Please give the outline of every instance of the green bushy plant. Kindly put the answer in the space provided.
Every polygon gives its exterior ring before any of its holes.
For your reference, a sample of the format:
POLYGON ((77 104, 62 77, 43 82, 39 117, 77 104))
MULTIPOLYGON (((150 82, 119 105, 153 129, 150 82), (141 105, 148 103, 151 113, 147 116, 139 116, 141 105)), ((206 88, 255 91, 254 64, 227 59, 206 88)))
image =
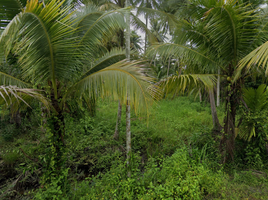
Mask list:
POLYGON ((12 152, 7 152, 2 155, 1 156, 3 160, 6 165, 13 166, 18 159, 19 159, 20 155, 18 151, 10 151, 12 152))
POLYGON ((240 159, 246 161, 248 166, 253 167, 260 169, 264 167, 264 162, 266 162, 267 156, 266 148, 268 136, 267 128, 268 122, 268 93, 266 87, 266 85, 262 84, 256 89, 252 88, 248 88, 243 90, 243 95, 246 106, 243 106, 241 110, 242 111, 241 115, 243 120, 241 126, 238 130, 238 137, 242 139, 236 143, 243 147, 241 147, 241 152, 237 153, 240 155, 240 159))
POLYGON ((18 130, 16 128, 15 124, 5 124, 1 123, 1 135, 6 142, 10 142, 14 140, 14 137, 18 134, 18 130))
POLYGON ((124 163, 120 162, 115 163, 109 172, 91 178, 77 185, 75 191, 73 191, 74 199, 202 199, 207 195, 218 196, 222 188, 222 181, 223 175, 220 171, 214 173, 210 171, 202 164, 197 162, 188 156, 188 151, 185 147, 176 151, 171 157, 163 159, 151 159, 146 166, 144 171, 140 171, 138 166, 140 162, 140 157, 136 155, 133 156, 133 164, 131 177, 127 177, 127 171, 124 163))

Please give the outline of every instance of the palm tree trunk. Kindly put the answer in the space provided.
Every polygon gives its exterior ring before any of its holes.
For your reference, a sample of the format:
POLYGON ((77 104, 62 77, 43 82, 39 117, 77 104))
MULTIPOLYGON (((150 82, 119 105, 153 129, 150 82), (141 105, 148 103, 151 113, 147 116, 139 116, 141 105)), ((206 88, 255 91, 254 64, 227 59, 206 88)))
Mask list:
POLYGON ((52 144, 55 149, 55 165, 56 169, 59 169, 61 166, 63 162, 62 158, 63 158, 64 147, 65 145, 64 139, 65 131, 65 125, 63 112, 59 105, 60 105, 58 100, 54 98, 54 93, 51 93, 51 99, 52 105, 56 113, 52 114, 50 118, 49 119, 50 122, 49 123, 51 127, 50 126, 53 135, 52 140, 52 144))
POLYGON ((169 71, 170 67, 171 57, 169 57, 168 65, 167 76, 168 78, 169 74, 169 71))
POLYGON ((221 106, 220 105, 220 67, 218 68, 218 72, 217 87, 217 107, 221 106))
POLYGON ((200 88, 199 90, 199 99, 201 103, 202 101, 202 93, 200 88))
POLYGON ((130 163, 131 151, 131 128, 130 130, 131 126, 130 113, 130 106, 128 101, 127 100, 126 107, 126 146, 127 160, 128 174, 127 174, 129 178, 131 175, 130 163))
POLYGON ((121 104, 119 99, 118 104, 118 111, 116 125, 114 136, 113 136, 115 140, 118 140, 119 138, 119 129, 121 122, 122 105, 121 104))
MULTIPOLYGON (((127 100, 126 107, 126 138, 127 158, 128 176, 129 177, 131 176, 130 165, 131 144, 131 133, 130 116, 130 109, 129 100, 127 100)), ((127 26, 126 31, 126 56, 128 61, 130 61, 130 11, 127 11, 126 14, 126 22, 127 26)), ((129 0, 126 0, 126 5, 124 6, 128 7, 130 4, 129 0)))
POLYGON ((222 154, 223 158, 223 163, 227 163, 226 162, 234 159, 235 141, 235 135, 236 111, 238 104, 238 98, 237 94, 239 93, 239 85, 237 82, 236 84, 232 84, 229 88, 227 93, 226 110, 226 115, 224 121, 224 131, 220 144, 220 150, 222 154))
MULTIPOLYGON (((147 47, 147 32, 145 32, 145 42, 144 53, 146 53, 147 47)), ((145 18, 146 22, 145 21, 146 25, 145 23, 146 26, 146 30, 148 27, 148 16, 149 15, 145 14, 145 18)), ((147 9, 148 1, 148 0, 146 0, 146 7, 147 9)))
POLYGON ((214 94, 214 90, 212 89, 209 90, 209 95, 211 108, 211 112, 213 123, 213 130, 218 132, 219 134, 221 127, 221 126, 218 119, 216 107, 215 102, 214 94))

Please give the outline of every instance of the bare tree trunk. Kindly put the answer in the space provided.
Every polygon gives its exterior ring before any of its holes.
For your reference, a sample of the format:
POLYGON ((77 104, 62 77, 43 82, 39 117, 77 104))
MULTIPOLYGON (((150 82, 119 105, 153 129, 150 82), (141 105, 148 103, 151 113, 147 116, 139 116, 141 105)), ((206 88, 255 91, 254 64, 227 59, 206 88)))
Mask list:
POLYGON ((218 67, 218 72, 217 87, 217 107, 221 106, 220 105, 220 67, 218 67))
POLYGON ((201 103, 202 101, 202 96, 201 89, 199 89, 199 99, 201 103))
POLYGON ((224 132, 221 141, 220 146, 220 150, 222 154, 223 158, 223 163, 234 160, 235 146, 235 133, 236 115, 236 111, 238 104, 238 95, 239 87, 240 87, 239 83, 235 83, 237 84, 232 84, 228 90, 227 94, 226 109, 226 113, 227 111, 224 121, 224 132))
POLYGON ((128 177, 132 176, 131 175, 130 164, 131 148, 131 128, 130 130, 131 126, 130 113, 130 106, 128 101, 127 100, 126 111, 126 145, 127 161, 128 173, 128 177))
POLYGON ((168 65, 167 76, 168 78, 170 66, 171 58, 170 56, 169 58, 168 65))
MULTIPOLYGON (((131 175, 130 166, 131 146, 131 132, 130 115, 130 108, 129 101, 127 98, 126 107, 126 137, 127 161, 128 173, 128 177, 132 176, 131 175)), ((126 56, 128 61, 130 61, 130 11, 127 11, 126 14, 126 22, 127 26, 126 31, 126 56)), ((126 2, 125 6, 128 7, 130 4, 129 0, 126 0, 126 2)))
POLYGON ((118 111, 116 125, 114 136, 113 136, 115 140, 118 140, 119 138, 119 129, 121 122, 122 105, 121 104, 119 99, 118 104, 118 111))
POLYGON ((211 112, 213 123, 213 130, 216 131, 220 131, 221 127, 221 126, 218 119, 216 108, 214 94, 214 90, 212 89, 209 90, 209 95, 211 108, 211 112))
MULTIPOLYGON (((144 53, 146 53, 147 47, 147 32, 145 32, 145 40, 144 53)), ((149 15, 145 14, 146 26, 147 29, 148 27, 148 16, 149 15)), ((146 7, 147 9, 148 1, 148 0, 146 2, 146 7)))

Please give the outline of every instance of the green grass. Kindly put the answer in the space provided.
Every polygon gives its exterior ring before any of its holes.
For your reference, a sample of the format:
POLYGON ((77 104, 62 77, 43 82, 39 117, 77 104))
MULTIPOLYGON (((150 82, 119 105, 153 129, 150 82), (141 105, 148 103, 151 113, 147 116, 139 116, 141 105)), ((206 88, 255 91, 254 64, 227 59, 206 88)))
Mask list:
MULTIPOLYGON (((175 149, 179 147, 183 144, 188 144, 191 137, 195 134, 204 131, 209 131, 212 127, 212 118, 210 114, 210 109, 209 105, 203 105, 198 102, 191 100, 187 97, 180 97, 173 100, 163 100, 159 102, 151 109, 149 118, 143 117, 140 122, 138 117, 133 112, 131 124, 132 135, 135 143, 135 137, 141 137, 147 141, 148 151, 153 157, 162 154, 170 154, 174 153, 175 149)), ((98 105, 97 120, 104 121, 115 125, 117 113, 117 102, 104 100, 106 101, 100 101, 98 105)), ((125 120, 124 109, 123 107, 122 122, 122 126, 120 134, 120 138, 124 138, 125 130, 125 120)), ((223 113, 219 110, 219 118, 222 122, 223 113)))
MULTIPOLYGON (((131 119, 132 145, 133 158, 132 167, 132 178, 128 179, 126 175, 125 158, 125 108, 123 107, 119 141, 115 141, 113 137, 117 114, 118 102, 107 100, 98 100, 97 117, 91 117, 87 112, 79 118, 66 115, 66 166, 69 170, 68 178, 72 189, 68 195, 70 199, 111 199, 174 199, 172 192, 176 189, 178 195, 183 199, 268 199, 268 181, 266 176, 267 166, 260 170, 262 175, 246 170, 251 168, 241 162, 238 168, 234 163, 224 167, 219 164, 218 143, 211 137, 212 119, 209 104, 200 103, 188 97, 179 97, 173 100, 162 100, 150 110, 150 117, 137 116, 132 112, 131 119), (117 198, 112 198, 111 195, 117 195, 117 198)), ((40 180, 42 170, 41 165, 46 164, 45 160, 49 154, 49 142, 47 136, 35 127, 26 134, 17 135, 14 139, 8 142, 1 138, 0 143, 1 152, 0 163, 0 170, 5 170, 7 175, 12 169, 14 177, 9 177, 7 183, 13 181, 22 174, 28 171, 20 184, 21 190, 25 189, 25 195, 12 197, 15 198, 32 198, 36 193, 38 188, 28 188, 24 186, 35 180, 40 180)), ((55 189, 51 188, 38 193, 41 199, 43 194, 49 195, 55 189)), ((223 108, 218 108, 220 123, 223 119, 223 108)), ((4 186, 2 192, 9 186, 4 186)), ((9 196, 14 195, 10 190, 9 196)))

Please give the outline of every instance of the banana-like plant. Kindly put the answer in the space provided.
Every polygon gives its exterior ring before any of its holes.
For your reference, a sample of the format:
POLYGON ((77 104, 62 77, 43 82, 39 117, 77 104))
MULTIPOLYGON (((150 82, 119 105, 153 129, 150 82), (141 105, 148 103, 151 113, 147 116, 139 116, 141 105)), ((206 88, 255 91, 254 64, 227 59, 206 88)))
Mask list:
POLYGON ((147 111, 153 100, 152 95, 157 94, 157 88, 150 86, 151 79, 145 76, 140 61, 128 61, 122 60, 125 56, 125 52, 119 49, 115 49, 108 51, 102 44, 103 39, 110 37, 118 30, 125 27, 124 17, 121 12, 124 10, 115 10, 107 12, 99 11, 98 7, 92 5, 88 6, 81 5, 80 7, 65 6, 65 0, 56 0, 46 1, 46 4, 37 0, 29 0, 26 5, 8 24, 0 36, 0 64, 6 64, 8 56, 15 55, 17 59, 17 65, 21 69, 21 73, 17 77, 4 73, 0 72, 0 84, 4 85, 3 88, 8 86, 17 89, 16 98, 22 93, 29 90, 29 94, 46 102, 54 119, 52 128, 53 134, 59 138, 63 143, 64 129, 64 113, 70 99, 74 99, 78 102, 86 98, 111 96, 118 99, 122 102, 126 102, 127 98, 131 99, 131 104, 137 112, 147 111), (40 89, 32 91, 33 88, 40 89))

